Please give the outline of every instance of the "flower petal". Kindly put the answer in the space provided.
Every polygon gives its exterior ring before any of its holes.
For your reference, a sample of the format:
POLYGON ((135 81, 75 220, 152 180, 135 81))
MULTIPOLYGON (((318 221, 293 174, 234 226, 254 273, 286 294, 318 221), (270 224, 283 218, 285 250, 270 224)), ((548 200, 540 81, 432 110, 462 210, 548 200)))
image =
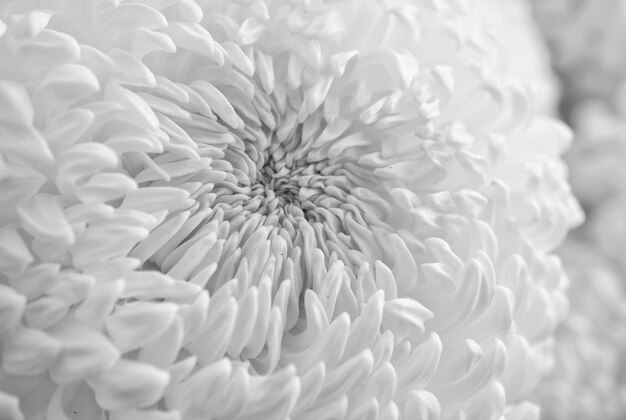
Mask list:
POLYGON ((169 373, 147 364, 121 359, 108 370, 87 380, 95 393, 95 397, 102 408, 109 410, 134 409, 148 406, 159 400, 169 381, 169 373))

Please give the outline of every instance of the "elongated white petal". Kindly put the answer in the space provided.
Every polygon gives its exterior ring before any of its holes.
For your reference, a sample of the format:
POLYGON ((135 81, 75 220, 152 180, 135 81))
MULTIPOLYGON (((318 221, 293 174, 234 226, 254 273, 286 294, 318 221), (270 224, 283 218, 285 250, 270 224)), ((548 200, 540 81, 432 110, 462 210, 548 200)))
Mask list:
POLYGON ((108 334, 119 349, 124 352, 146 345, 165 332, 173 321, 177 309, 175 305, 171 304, 167 305, 145 302, 133 302, 118 308, 105 322, 105 327, 108 334))
POLYGON ((60 383, 68 383, 83 379, 90 375, 108 370, 117 362, 120 356, 120 352, 104 335, 93 330, 84 325, 72 322, 54 326, 48 333, 62 345, 60 356, 49 372, 54 380, 60 383))
POLYGON ((121 359, 109 370, 99 375, 93 377, 88 381, 95 393, 95 398, 103 409, 114 410, 144 407, 152 404, 159 399, 169 380, 169 374, 150 365, 121 359))
POLYGON ((2 320, 0 330, 0 337, 15 328, 23 315, 26 304, 26 298, 22 295, 17 293, 12 289, 4 285, 0 285, 0 303, 0 319, 2 320))

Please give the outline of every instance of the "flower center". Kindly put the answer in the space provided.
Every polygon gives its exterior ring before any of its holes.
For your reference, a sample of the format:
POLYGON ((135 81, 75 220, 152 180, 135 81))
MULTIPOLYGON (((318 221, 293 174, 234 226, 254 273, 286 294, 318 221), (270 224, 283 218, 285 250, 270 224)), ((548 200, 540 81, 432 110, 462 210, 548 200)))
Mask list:
POLYGON ((286 166, 285 162, 280 160, 275 160, 270 156, 263 166, 259 171, 258 181, 263 187, 269 205, 276 200, 283 206, 291 204, 301 206, 299 195, 300 189, 300 181, 304 179, 305 172, 312 172, 306 170, 310 167, 296 167, 294 168, 286 166))

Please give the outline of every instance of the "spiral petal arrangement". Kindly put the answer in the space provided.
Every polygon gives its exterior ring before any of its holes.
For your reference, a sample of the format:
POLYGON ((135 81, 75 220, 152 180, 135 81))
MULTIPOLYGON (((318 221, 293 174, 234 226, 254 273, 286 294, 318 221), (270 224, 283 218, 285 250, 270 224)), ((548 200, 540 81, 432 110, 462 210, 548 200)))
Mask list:
POLYGON ((567 309, 564 272, 553 250, 582 215, 568 185, 560 154, 568 147, 570 134, 563 124, 534 112, 532 96, 503 69, 502 51, 493 32, 497 18, 465 1, 331 0, 26 0, 3 2, 0 7, 0 333, 3 347, 0 375, 0 417, 8 419, 374 419, 537 419, 539 408, 527 400, 550 364, 553 331, 567 309))

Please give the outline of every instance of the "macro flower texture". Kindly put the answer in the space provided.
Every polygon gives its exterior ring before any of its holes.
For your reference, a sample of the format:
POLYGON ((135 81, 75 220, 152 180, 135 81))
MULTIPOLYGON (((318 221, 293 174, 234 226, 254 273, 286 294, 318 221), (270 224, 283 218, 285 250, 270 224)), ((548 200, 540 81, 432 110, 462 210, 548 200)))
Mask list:
POLYGON ((515 75, 502 45, 501 17, 529 11, 518 1, 418 0, 12 0, 0 2, 0 380, 0 418, 10 420, 403 419, 530 420, 540 418, 533 391, 553 363, 554 330, 567 311, 566 275, 554 250, 583 216, 566 180, 567 170, 560 157, 572 138, 565 125, 541 113, 521 74, 515 75))

